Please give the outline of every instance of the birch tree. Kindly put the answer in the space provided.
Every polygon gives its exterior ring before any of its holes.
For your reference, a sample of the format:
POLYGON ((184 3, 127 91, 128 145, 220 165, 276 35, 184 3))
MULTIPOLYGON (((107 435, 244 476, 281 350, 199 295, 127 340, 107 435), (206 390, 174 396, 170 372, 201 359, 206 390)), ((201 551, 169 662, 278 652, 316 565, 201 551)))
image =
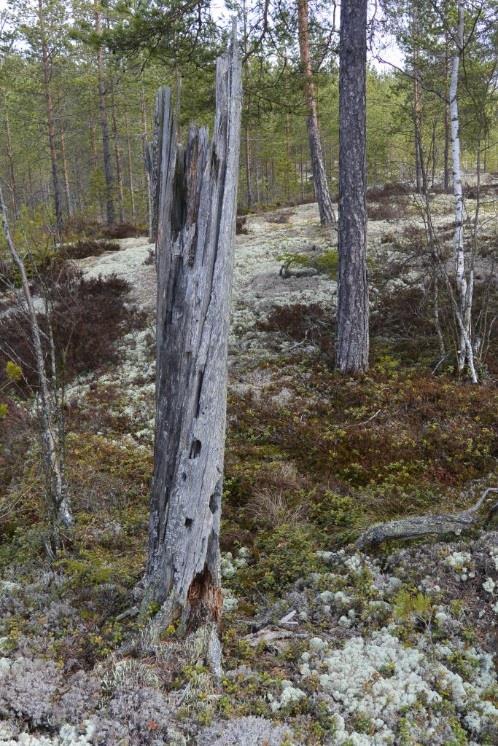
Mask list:
POLYGON ((146 602, 154 601, 162 605, 161 625, 177 622, 183 632, 201 627, 215 628, 220 618, 222 601, 220 584, 219 543, 226 407, 228 325, 234 244, 238 174, 241 98, 241 65, 234 36, 231 52, 218 59, 216 77, 216 116, 213 139, 209 140, 206 128, 191 127, 185 149, 178 145, 170 89, 159 91, 156 118, 159 130, 155 139, 159 163, 156 187, 158 191, 157 267, 158 277, 156 412, 154 472, 149 530, 149 556, 146 580, 146 602))
POLYGON ((347 0, 341 7, 340 45, 339 114, 340 119, 339 186, 339 254, 336 364, 339 371, 352 373, 364 371, 368 368, 369 342, 369 318, 367 262, 366 157, 366 42, 367 0, 347 0))
POLYGON ((464 201, 462 185, 460 130, 458 98, 458 88, 460 59, 464 50, 465 18, 465 6, 463 0, 457 0, 457 9, 458 17, 455 38, 455 48, 451 63, 449 94, 450 122, 450 138, 452 158, 454 203, 455 203, 454 250, 456 270, 457 298, 456 316, 459 334, 458 371, 462 372, 467 365, 472 382, 477 383, 477 375, 474 363, 474 353, 472 341, 472 313, 474 282, 474 270, 472 257, 470 261, 470 266, 466 266, 466 255, 464 243, 464 201))
POLYGON ((10 230, 6 208, 1 187, 0 188, 0 212, 3 230, 10 256, 21 278, 21 285, 28 316, 38 379, 37 404, 40 424, 42 455, 46 484, 46 492, 51 532, 47 550, 51 555, 60 547, 60 527, 71 527, 73 521, 65 477, 64 460, 64 443, 61 406, 57 396, 55 374, 55 352, 53 338, 50 332, 45 337, 40 326, 24 262, 14 243, 10 230), (48 373, 45 350, 46 346, 50 349, 48 355, 51 367, 51 378, 48 373))

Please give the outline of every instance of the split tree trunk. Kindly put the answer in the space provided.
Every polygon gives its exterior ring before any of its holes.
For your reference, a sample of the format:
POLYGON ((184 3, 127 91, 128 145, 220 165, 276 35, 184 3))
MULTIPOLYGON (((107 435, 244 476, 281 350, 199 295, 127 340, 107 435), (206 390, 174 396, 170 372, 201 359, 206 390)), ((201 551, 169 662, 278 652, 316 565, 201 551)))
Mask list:
POLYGON ((368 369, 369 341, 369 317, 367 263, 366 152, 366 36, 367 0, 352 0, 341 7, 339 103, 340 114, 339 193, 339 265, 337 319, 337 368, 343 372, 360 372, 368 369))
POLYGON ((209 140, 206 129, 191 128, 185 149, 177 144, 170 89, 161 89, 158 97, 159 153, 157 260, 158 282, 156 412, 155 455, 149 531, 149 558, 147 571, 145 603, 152 601, 162 604, 161 625, 178 620, 184 632, 206 625, 217 625, 222 607, 219 561, 219 540, 226 412, 227 346, 235 230, 240 134, 241 91, 241 65, 234 36, 232 50, 218 60, 216 82, 216 116, 213 140, 209 140))
POLYGON ((308 112, 307 125, 313 178, 316 196, 318 204, 321 224, 327 226, 335 226, 336 222, 327 180, 319 129, 316 96, 310 54, 309 35, 308 0, 298 0, 298 20, 300 57, 305 79, 305 90, 306 104, 308 112))

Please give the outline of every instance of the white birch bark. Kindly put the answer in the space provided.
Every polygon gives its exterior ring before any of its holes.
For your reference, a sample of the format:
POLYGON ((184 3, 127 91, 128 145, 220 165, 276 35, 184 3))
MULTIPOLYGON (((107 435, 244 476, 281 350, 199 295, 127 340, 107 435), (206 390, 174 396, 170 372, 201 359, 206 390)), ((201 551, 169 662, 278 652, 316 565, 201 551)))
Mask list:
POLYGON ((473 383, 478 383, 477 375, 475 370, 472 338, 473 269, 466 270, 466 259, 464 241, 464 203, 462 183, 461 154, 458 100, 458 85, 460 58, 464 49, 464 36, 465 8, 463 0, 457 0, 458 18, 455 43, 456 47, 451 62, 450 84, 449 91, 450 125, 450 135, 453 170, 453 186, 455 205, 454 253, 455 259, 458 309, 457 322, 459 329, 458 369, 460 373, 467 366, 473 383))

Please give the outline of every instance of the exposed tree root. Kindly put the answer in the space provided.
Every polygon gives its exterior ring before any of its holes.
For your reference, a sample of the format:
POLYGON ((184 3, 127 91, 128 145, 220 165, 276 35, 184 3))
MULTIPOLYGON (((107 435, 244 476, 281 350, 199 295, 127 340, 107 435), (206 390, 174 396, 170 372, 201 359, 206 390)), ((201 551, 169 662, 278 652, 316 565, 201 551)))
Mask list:
POLYGON ((366 530, 355 542, 355 546, 360 549, 379 545, 388 540, 409 540, 434 535, 439 536, 447 534, 454 534, 459 535, 464 531, 484 527, 498 510, 498 502, 496 495, 498 488, 490 487, 485 490, 476 504, 467 510, 452 514, 429 515, 410 517, 373 526, 366 530))

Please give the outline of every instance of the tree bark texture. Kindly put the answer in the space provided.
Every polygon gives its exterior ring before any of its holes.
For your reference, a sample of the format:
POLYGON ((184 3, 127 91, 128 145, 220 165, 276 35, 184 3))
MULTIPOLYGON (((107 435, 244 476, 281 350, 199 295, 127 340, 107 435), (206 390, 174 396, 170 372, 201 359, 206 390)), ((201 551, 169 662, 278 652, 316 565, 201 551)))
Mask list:
POLYGON ((337 368, 343 372, 360 372, 368 369, 369 343, 369 318, 367 262, 366 153, 366 34, 367 0, 350 0, 343 4, 341 12, 339 102, 340 117, 339 190, 339 259, 337 325, 337 368))
POLYGON ((209 140, 206 129, 191 127, 186 147, 178 146, 170 89, 162 88, 157 96, 156 120, 161 130, 156 137, 159 167, 155 186, 158 208, 156 261, 158 274, 156 413, 155 456, 149 532, 149 558, 146 582, 146 602, 154 601, 162 604, 162 622, 178 620, 186 632, 207 623, 218 623, 222 605, 219 564, 219 540, 226 411, 227 349, 235 228, 240 137, 241 90, 241 64, 234 38, 231 51, 218 60, 216 79, 216 115, 213 139, 209 140))
POLYGON ((309 34, 308 0, 298 0, 298 13, 299 43, 301 64, 304 72, 306 105, 308 113, 307 124, 313 179, 319 210, 321 224, 327 226, 335 226, 336 222, 327 180, 319 129, 316 96, 310 53, 309 34))

